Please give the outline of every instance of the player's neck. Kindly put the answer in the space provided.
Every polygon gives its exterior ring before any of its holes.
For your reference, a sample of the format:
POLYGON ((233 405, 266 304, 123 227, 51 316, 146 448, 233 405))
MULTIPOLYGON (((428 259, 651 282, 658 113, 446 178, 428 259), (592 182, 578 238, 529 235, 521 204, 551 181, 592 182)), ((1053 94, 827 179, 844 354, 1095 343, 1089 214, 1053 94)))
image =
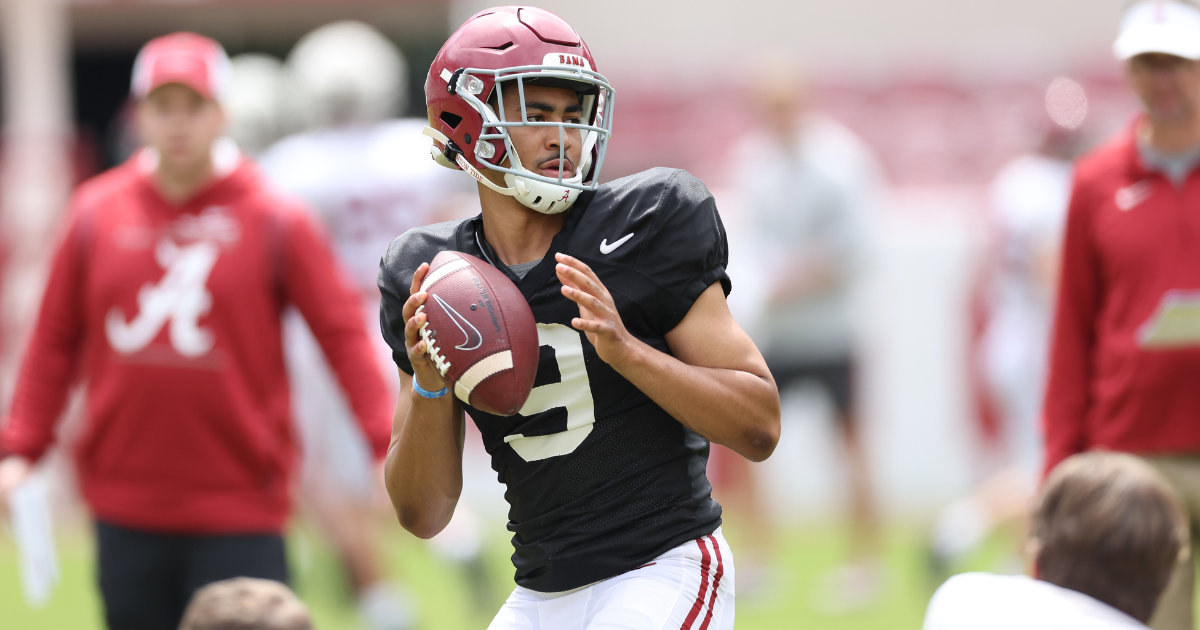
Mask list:
POLYGON ((1151 148, 1162 153, 1171 154, 1183 153, 1200 146, 1200 110, 1194 115, 1175 121, 1156 121, 1148 117, 1144 119, 1141 131, 1143 138, 1151 148))
POLYGON ((196 164, 184 166, 179 166, 160 163, 153 173, 153 180, 160 195, 168 202, 174 204, 182 204, 194 196, 211 181, 214 171, 212 160, 206 158, 196 164))
POLYGON ((480 186, 480 197, 485 236, 489 244, 505 265, 514 265, 542 259, 548 251, 555 235, 561 230, 566 218, 566 212, 552 215, 541 214, 522 205, 514 198, 500 195, 480 186))

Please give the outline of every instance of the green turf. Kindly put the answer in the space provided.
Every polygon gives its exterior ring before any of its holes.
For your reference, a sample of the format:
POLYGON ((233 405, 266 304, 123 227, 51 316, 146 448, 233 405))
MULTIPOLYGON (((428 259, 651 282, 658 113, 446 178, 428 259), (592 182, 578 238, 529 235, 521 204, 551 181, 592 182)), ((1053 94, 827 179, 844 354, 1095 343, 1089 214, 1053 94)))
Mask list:
POLYGON ((0 529, 0 630, 85 630, 103 627, 100 603, 95 586, 94 554, 91 539, 81 535, 62 536, 58 549, 62 576, 61 581, 50 602, 44 609, 32 610, 24 602, 19 577, 17 555, 13 540, 0 529))
MULTIPOLYGON (((809 629, 834 630, 919 630, 926 603, 934 587, 926 572, 919 527, 893 526, 887 532, 885 548, 886 584, 882 600, 865 610, 843 615, 821 614, 814 605, 813 593, 820 576, 842 560, 846 544, 843 527, 810 525, 787 528, 779 537, 777 582, 762 596, 747 600, 739 597, 737 623, 738 630, 809 629)), ((484 629, 511 587, 512 568, 508 558, 511 551, 503 531, 497 532, 487 551, 486 563, 496 585, 491 606, 480 611, 467 596, 464 573, 397 528, 388 540, 388 565, 396 579, 410 586, 421 606, 421 628, 425 630, 484 629)), ((50 604, 44 610, 29 610, 22 598, 12 540, 0 533, 0 630, 89 630, 103 628, 95 585, 91 539, 82 533, 62 536, 60 543, 63 579, 50 604)), ((339 567, 331 554, 305 529, 296 529, 289 540, 296 589, 312 610, 319 629, 325 630, 350 630, 358 627, 339 567)), ((1014 548, 1004 536, 995 538, 980 554, 956 570, 992 568, 1014 548)), ((732 522, 726 526, 726 534, 737 553, 738 528, 732 522)))

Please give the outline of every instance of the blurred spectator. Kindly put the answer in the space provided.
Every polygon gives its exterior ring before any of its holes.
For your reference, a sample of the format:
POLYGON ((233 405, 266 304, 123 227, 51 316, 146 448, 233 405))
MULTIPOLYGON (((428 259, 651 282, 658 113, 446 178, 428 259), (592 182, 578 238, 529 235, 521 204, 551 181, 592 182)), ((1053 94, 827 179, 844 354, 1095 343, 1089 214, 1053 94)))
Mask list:
POLYGON ((1072 162, 1081 145, 1080 132, 1055 124, 1047 129, 1037 150, 1015 158, 1002 168, 990 186, 988 211, 994 243, 985 275, 987 316, 978 358, 988 399, 996 402, 1000 417, 1000 470, 991 474, 968 495, 941 511, 933 529, 932 558, 939 574, 974 550, 997 525, 1023 520, 1036 487, 1042 448, 1037 422, 1040 417, 1053 296, 1058 273, 1061 238, 1071 184, 1072 162))
POLYGON ((17 384, 12 409, 0 438, 13 455, 0 462, 0 501, 54 442, 56 424, 74 378, 87 381, 87 423, 75 452, 80 488, 96 518, 99 582, 109 628, 176 629, 191 593, 208 583, 235 576, 288 580, 282 530, 288 516, 294 449, 281 339, 281 311, 291 303, 304 315, 337 373, 375 456, 383 456, 388 445, 391 404, 351 290, 319 229, 302 207, 271 192, 256 168, 223 134, 229 60, 217 42, 187 32, 152 39, 137 56, 132 83, 138 127, 147 145, 122 165, 83 184, 72 199, 66 231, 55 253, 39 315, 17 384))
POLYGON ((1054 629, 1059 630, 1144 630, 1179 558, 1188 554, 1188 527, 1176 494, 1163 477, 1145 463, 1127 454, 1089 453, 1071 457, 1058 466, 1046 482, 1035 505, 1029 549, 1036 580, 1025 576, 1000 576, 982 573, 961 574, 950 579, 935 593, 926 613, 924 630, 1054 629))
MULTIPOLYGON (((1177 0, 1146 0, 1127 8, 1113 52, 1125 65, 1128 82, 1144 111, 1125 131, 1079 161, 1068 211, 1045 410, 1046 471, 1073 453, 1099 448, 1131 452, 1145 457, 1177 487, 1194 524, 1200 523, 1200 393, 1195 376, 1200 373, 1200 177, 1196 172, 1200 159, 1200 8, 1177 0)), ((1193 628, 1194 571, 1190 555, 1180 565, 1150 626, 1163 630, 1193 628)))
POLYGON ((196 592, 185 611, 179 630, 313 630, 313 625, 307 609, 285 585, 275 581, 251 578, 234 578, 210 584, 196 592))
MULTIPOLYGON (((765 87, 757 91, 760 127, 745 140, 737 155, 739 193, 750 228, 754 262, 744 268, 765 269, 766 285, 746 295, 761 294, 760 313, 747 326, 766 358, 783 396, 796 393, 796 385, 819 385, 832 404, 847 463, 850 490, 851 562, 826 576, 817 595, 821 608, 841 612, 874 603, 882 586, 877 517, 856 410, 856 346, 851 301, 863 247, 863 222, 881 182, 873 157, 860 139, 833 119, 810 110, 805 93, 793 78, 779 74, 759 83, 765 87)), ((771 539, 761 507, 748 465, 739 458, 727 458, 728 464, 744 469, 734 475, 751 486, 733 491, 749 509, 755 531, 742 552, 741 592, 753 591, 766 577, 761 575, 771 539)))
MULTIPOLYGON (((260 164, 278 186, 306 200, 331 232, 339 256, 350 268, 360 296, 360 317, 367 327, 377 327, 380 295, 375 281, 380 258, 392 239, 413 227, 466 216, 466 203, 475 201, 473 182, 435 164, 429 155, 429 142, 421 133, 425 120, 394 118, 403 102, 406 70, 403 56, 393 43, 367 24, 347 21, 325 25, 302 38, 286 60, 287 82, 295 88, 295 101, 311 128, 281 140, 263 153, 260 164)), ((373 465, 370 450, 354 427, 354 419, 313 336, 294 313, 286 319, 285 336, 297 421, 305 446, 302 486, 305 505, 339 554, 358 603, 360 617, 374 629, 402 628, 414 616, 401 588, 386 581, 376 523, 383 496, 382 476, 373 465)), ((472 529, 469 508, 463 505, 454 532, 461 532, 463 539, 454 541, 455 558, 466 562, 479 605, 492 606, 488 583, 479 554, 479 534, 472 529)), ((400 394, 389 348, 378 335, 374 336, 375 366, 387 378, 394 397, 400 394)))

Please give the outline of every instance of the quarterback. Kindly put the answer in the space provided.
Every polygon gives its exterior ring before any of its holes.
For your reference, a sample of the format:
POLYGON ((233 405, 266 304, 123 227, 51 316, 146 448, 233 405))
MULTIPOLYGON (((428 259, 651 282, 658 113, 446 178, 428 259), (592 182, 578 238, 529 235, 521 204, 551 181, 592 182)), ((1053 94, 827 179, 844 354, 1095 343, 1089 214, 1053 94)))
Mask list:
POLYGON ((636 628, 729 629, 734 623, 734 559, 721 534, 721 507, 712 500, 705 470, 710 441, 722 444, 755 462, 769 457, 778 440, 781 420, 777 388, 760 353, 728 312, 727 242, 714 200, 703 184, 682 170, 654 169, 600 186, 599 176, 612 127, 614 93, 577 31, 548 11, 529 7, 502 7, 479 12, 451 35, 430 68, 425 89, 435 161, 465 171, 479 182, 480 216, 411 230, 393 241, 380 263, 381 327, 401 371, 402 385, 386 467, 387 488, 402 526, 419 537, 432 537, 450 521, 462 487, 463 412, 468 412, 480 431, 509 503, 517 587, 490 626, 495 630, 636 628), (540 356, 533 392, 518 414, 504 418, 473 409, 449 393, 420 336, 426 293, 419 291, 430 261, 441 250, 462 251, 492 263, 520 288, 537 321, 540 356))

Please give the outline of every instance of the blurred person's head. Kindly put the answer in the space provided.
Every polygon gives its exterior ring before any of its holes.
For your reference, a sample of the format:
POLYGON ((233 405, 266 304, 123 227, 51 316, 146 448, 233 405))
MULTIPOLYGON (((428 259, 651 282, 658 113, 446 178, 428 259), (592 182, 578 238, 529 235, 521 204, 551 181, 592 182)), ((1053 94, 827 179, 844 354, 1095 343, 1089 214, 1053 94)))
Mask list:
POLYGON ((761 117, 756 123, 782 143, 791 147, 809 106, 809 90, 804 73, 800 67, 794 64, 765 61, 755 66, 761 69, 755 73, 750 93, 755 102, 754 104, 761 117))
POLYGON ((228 134, 242 149, 251 154, 257 154, 284 134, 286 101, 288 92, 282 63, 273 56, 256 53, 236 55, 231 61, 231 88, 225 102, 228 118, 228 134))
POLYGON ((1033 559, 1040 579, 1088 595, 1145 623, 1150 617, 1176 563, 1188 549, 1188 535, 1185 517, 1174 491, 1152 467, 1131 455, 1099 452, 1071 456, 1052 470, 1035 502, 1030 535, 1033 559))
POLYGON ((1159 53, 1144 53, 1131 58, 1127 64, 1127 74, 1130 84, 1142 103, 1148 117, 1155 123, 1168 125, 1187 122, 1200 114, 1200 61, 1159 53))
POLYGON ((197 591, 187 606, 179 630, 312 630, 313 626, 308 610, 284 584, 270 580, 247 578, 235 578, 210 584, 197 591))
POLYGON ((1043 155, 1060 160, 1072 160, 1081 153, 1084 145, 1084 124, 1088 117, 1089 109, 1088 98, 1084 87, 1077 82, 1067 77, 1058 77, 1051 81, 1047 87, 1043 102, 1047 118, 1042 121, 1037 150, 1043 155))
POLYGON ((407 65, 399 48, 371 26, 358 21, 339 21, 320 27, 301 38, 288 56, 287 69, 309 124, 317 126, 337 126, 373 122, 398 115, 406 97, 407 65))
POLYGON ((1195 120, 1200 114, 1200 7, 1180 0, 1143 0, 1129 7, 1124 13, 1118 38, 1114 44, 1114 54, 1126 64, 1126 72, 1129 83, 1141 102, 1151 122, 1162 125, 1175 125, 1195 120))
POLYGON ((211 152, 213 144, 223 133, 226 120, 221 101, 228 97, 230 62, 222 47, 211 39, 190 33, 176 33, 151 40, 140 51, 135 62, 132 79, 132 95, 136 100, 136 121, 141 140, 157 153, 159 172, 169 176, 182 177, 199 176, 211 170, 211 152))

